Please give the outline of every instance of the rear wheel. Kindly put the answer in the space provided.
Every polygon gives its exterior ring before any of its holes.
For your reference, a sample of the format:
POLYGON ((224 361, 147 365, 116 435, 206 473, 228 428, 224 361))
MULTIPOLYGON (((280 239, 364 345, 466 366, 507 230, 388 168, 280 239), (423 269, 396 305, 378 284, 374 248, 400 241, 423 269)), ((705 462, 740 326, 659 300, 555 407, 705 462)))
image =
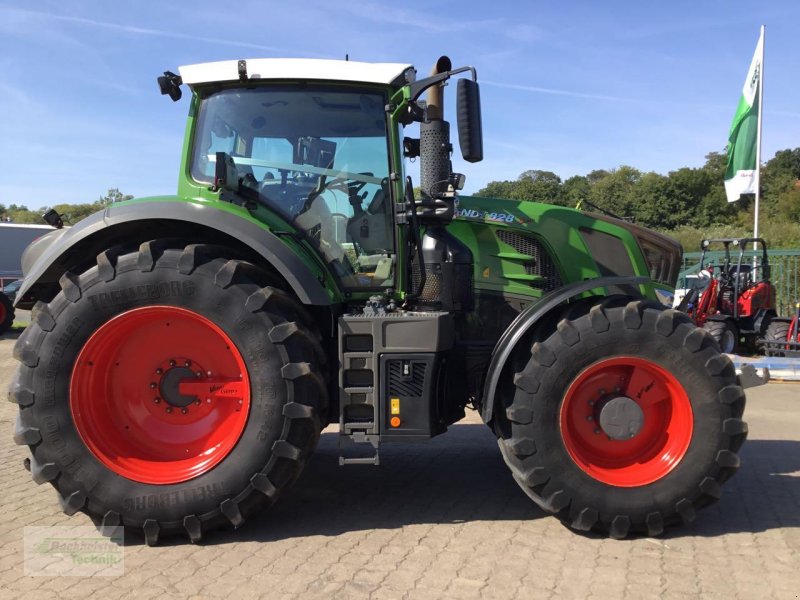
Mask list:
POLYGON ((0 333, 3 333, 9 329, 13 323, 15 314, 13 305, 10 299, 0 291, 0 333))
MULTIPOLYGON (((791 323, 792 322, 772 319, 769 323, 764 334, 764 340, 768 342, 785 342, 789 341, 789 335, 791 323)), ((780 350, 781 346, 772 346, 769 350, 769 354, 780 357, 784 356, 784 352, 780 350)))
POLYGON ((723 321, 706 321, 703 327, 717 343, 723 353, 732 354, 737 352, 739 344, 739 332, 737 327, 733 321, 729 320, 723 321))
POLYGON ((31 447, 30 469, 36 483, 51 482, 58 491, 63 509, 69 514, 82 510, 103 526, 122 525, 142 533, 149 545, 162 537, 181 533, 196 542, 207 532, 225 525, 240 526, 251 513, 272 502, 298 475, 320 436, 320 415, 328 404, 323 378, 324 356, 303 309, 283 291, 264 284, 262 273, 247 263, 219 257, 220 251, 200 244, 173 249, 168 241, 145 242, 138 252, 123 254, 110 249, 98 257, 97 266, 78 276, 68 273, 61 278, 62 290, 49 305, 36 305, 31 325, 16 343, 15 355, 21 363, 9 395, 20 407, 14 441, 31 447))
POLYGON ((681 313, 638 301, 615 307, 595 306, 581 316, 560 320, 556 331, 545 340, 533 344, 529 361, 514 377, 514 392, 505 400, 505 409, 497 413, 500 449, 518 484, 539 506, 578 530, 598 530, 620 539, 631 533, 660 534, 666 526, 694 519, 695 510, 718 499, 721 485, 739 466, 737 451, 746 437, 747 427, 741 419, 745 400, 730 360, 720 354, 709 336, 681 313))

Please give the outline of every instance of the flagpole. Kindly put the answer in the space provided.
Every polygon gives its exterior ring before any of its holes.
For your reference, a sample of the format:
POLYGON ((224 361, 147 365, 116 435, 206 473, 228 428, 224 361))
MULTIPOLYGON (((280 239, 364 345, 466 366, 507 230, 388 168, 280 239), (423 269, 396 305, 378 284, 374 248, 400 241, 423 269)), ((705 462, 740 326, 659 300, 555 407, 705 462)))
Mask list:
MULTIPOLYGON (((765 26, 761 25, 760 31, 761 43, 761 52, 760 69, 758 85, 758 97, 759 105, 758 109, 757 126, 756 165, 756 180, 754 220, 754 237, 757 238, 759 234, 759 208, 761 191, 760 180, 761 154, 762 120, 762 115, 764 100, 764 62, 765 26)), ((757 243, 754 241, 753 249, 757 250, 757 243)))

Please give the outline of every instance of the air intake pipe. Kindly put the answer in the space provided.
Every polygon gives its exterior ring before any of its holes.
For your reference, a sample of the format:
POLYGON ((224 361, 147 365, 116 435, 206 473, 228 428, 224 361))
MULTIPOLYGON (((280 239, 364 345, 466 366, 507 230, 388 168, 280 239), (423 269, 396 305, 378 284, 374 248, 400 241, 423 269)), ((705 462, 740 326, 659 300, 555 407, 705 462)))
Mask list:
MULTIPOLYGON (((443 84, 437 84, 430 87, 427 91, 427 121, 420 123, 420 147, 421 189, 425 197, 433 197, 437 191, 443 191, 442 182, 446 182, 451 174, 451 169, 450 155, 452 151, 449 123, 443 119, 444 110, 443 103, 443 84)), ((437 61, 430 75, 436 75, 452 70, 451 60, 446 56, 442 56, 437 61)))
MULTIPOLYGON (((427 206, 434 214, 436 203, 450 203, 450 210, 435 219, 420 219, 425 228, 418 249, 418 254, 412 261, 411 275, 412 287, 415 291, 415 305, 422 310, 439 310, 458 313, 473 310, 473 256, 471 250, 446 229, 445 225, 452 219, 455 200, 450 189, 450 198, 433 200, 447 190, 452 170, 450 156, 452 150, 449 133, 449 123, 443 119, 443 84, 436 84, 427 89, 426 107, 427 119, 420 124, 420 156, 422 197, 420 206, 423 211, 427 206)), ((439 58, 432 72, 432 76, 453 70, 450 59, 444 56, 439 58)))

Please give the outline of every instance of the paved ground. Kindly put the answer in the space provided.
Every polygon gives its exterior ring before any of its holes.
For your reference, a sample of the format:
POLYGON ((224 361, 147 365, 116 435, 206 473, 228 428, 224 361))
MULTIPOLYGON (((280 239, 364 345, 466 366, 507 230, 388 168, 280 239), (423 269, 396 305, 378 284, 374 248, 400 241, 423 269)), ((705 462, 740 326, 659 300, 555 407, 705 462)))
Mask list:
MULTIPOLYGON (((0 595, 4 598, 222 598, 549 598, 797 598, 800 593, 800 384, 771 384, 750 393, 746 415, 752 435, 743 450, 744 468, 727 486, 722 501, 699 514, 696 525, 676 531, 661 539, 610 540, 576 535, 532 506, 509 476, 490 432, 474 417, 427 444, 384 449, 381 467, 337 467, 334 435, 324 433, 320 449, 300 481, 274 510, 254 520, 237 532, 219 533, 202 546, 180 545, 150 548, 134 543, 125 548, 125 575, 118 577, 28 577, 23 574, 22 531, 28 525, 90 524, 82 513, 69 519, 60 512, 50 485, 36 486, 20 465, 28 450, 14 446, 10 436, 16 407, 0 401, 0 595)), ((11 357, 12 339, 0 339, 0 389, 5 389, 14 367, 11 357)))

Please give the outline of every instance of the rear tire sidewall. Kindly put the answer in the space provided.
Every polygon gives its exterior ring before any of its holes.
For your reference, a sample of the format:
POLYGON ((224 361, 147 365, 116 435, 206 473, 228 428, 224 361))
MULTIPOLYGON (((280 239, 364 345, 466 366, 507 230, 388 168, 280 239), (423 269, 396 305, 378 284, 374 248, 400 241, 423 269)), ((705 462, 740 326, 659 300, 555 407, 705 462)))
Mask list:
POLYGON ((688 352, 680 342, 695 328, 693 324, 683 322, 672 335, 665 337, 656 333, 655 320, 659 312, 645 310, 641 327, 635 330, 624 327, 621 319, 622 309, 607 310, 611 326, 608 331, 598 334, 592 328, 587 315, 573 322, 580 335, 580 342, 573 346, 563 343, 557 331, 542 344, 555 354, 557 360, 547 368, 532 359, 525 371, 527 376, 539 381, 538 391, 531 395, 518 388, 513 402, 532 406, 533 420, 527 425, 512 423, 512 438, 532 438, 536 445, 536 454, 522 461, 521 470, 544 465, 550 476, 550 481, 534 492, 542 498, 560 490, 564 490, 572 500, 572 512, 588 506, 609 518, 622 513, 641 523, 647 513, 656 510, 665 514, 674 513, 675 502, 685 497, 696 498, 698 482, 708 475, 714 475, 716 454, 724 444, 721 425, 726 416, 724 407, 718 402, 717 394, 721 386, 716 377, 710 377, 703 361, 698 362, 698 355, 688 352), (583 471, 573 460, 566 449, 561 432, 560 417, 566 391, 571 383, 587 368, 599 361, 618 356, 632 356, 650 361, 673 374, 688 396, 692 409, 694 425, 689 445, 682 459, 665 475, 650 484, 634 487, 620 487, 601 482, 583 471))
POLYGON ((765 339, 768 341, 774 341, 783 342, 788 341, 788 337, 791 325, 791 322, 787 321, 782 321, 772 320, 768 325, 765 332, 765 339))
MULTIPOLYGON (((279 372, 285 361, 277 347, 269 342, 266 333, 272 325, 265 313, 250 313, 243 310, 248 293, 239 286, 222 289, 214 284, 213 269, 201 267, 189 275, 182 275, 166 258, 151 272, 141 272, 130 260, 119 269, 116 278, 108 283, 101 280, 95 267, 80 278, 81 297, 73 304, 60 295, 52 305, 55 326, 42 343, 41 358, 48 357, 34 390, 37 400, 32 409, 44 433, 44 442, 36 451, 39 462, 55 462, 62 467, 59 484, 62 494, 81 489, 89 495, 89 512, 96 514, 112 510, 122 515, 126 523, 140 523, 149 518, 157 518, 160 522, 179 521, 189 514, 202 514, 217 509, 220 502, 246 489, 250 478, 264 467, 271 454, 272 444, 280 438, 283 426, 282 407, 287 401, 287 387, 279 372), (251 382, 250 411, 239 441, 225 458, 211 470, 185 482, 163 485, 145 484, 124 478, 103 465, 85 446, 76 429, 68 402, 70 381, 75 359, 91 334, 113 317, 133 308, 156 305, 180 307, 198 313, 216 324, 229 336, 244 360, 251 382)), ((154 365, 161 359, 154 348, 154 365)))

